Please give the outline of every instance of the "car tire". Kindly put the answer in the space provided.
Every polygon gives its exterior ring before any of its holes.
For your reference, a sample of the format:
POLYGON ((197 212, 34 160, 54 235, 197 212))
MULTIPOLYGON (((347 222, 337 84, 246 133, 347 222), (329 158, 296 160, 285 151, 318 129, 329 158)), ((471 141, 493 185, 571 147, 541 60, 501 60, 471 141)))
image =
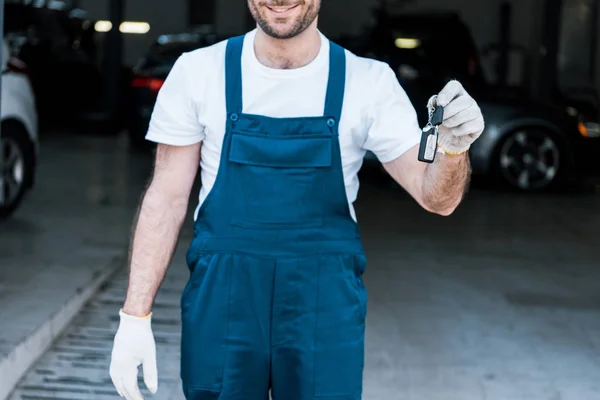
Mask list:
POLYGON ((3 153, 2 169, 0 170, 4 183, 4 204, 0 205, 0 219, 4 219, 10 216, 20 205, 33 180, 35 165, 35 158, 34 149, 26 130, 19 122, 13 121, 4 121, 1 128, 0 149, 3 153))
POLYGON ((514 131, 505 136, 495 149, 493 161, 493 173, 495 180, 503 188, 526 193, 543 192, 561 189, 564 185, 572 165, 567 143, 555 133, 547 129, 535 127, 526 127, 514 131))

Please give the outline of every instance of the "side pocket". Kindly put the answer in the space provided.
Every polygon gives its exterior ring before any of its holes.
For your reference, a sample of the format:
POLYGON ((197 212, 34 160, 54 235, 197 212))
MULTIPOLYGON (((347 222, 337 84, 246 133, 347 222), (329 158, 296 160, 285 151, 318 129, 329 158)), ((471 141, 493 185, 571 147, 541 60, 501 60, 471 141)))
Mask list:
MULTIPOLYGON (((229 255, 201 253, 182 297, 181 373, 183 384, 197 396, 206 396, 221 390, 224 370, 227 354, 227 344, 230 319, 229 311, 231 281, 230 277, 231 269, 231 259, 229 255)), ((191 397, 203 399, 206 397, 191 397)))
POLYGON ((205 277, 209 270, 217 261, 218 255, 213 255, 205 254, 204 257, 196 252, 190 247, 186 256, 186 260, 188 264, 188 268, 190 272, 190 276, 182 293, 180 304, 182 312, 185 312, 189 306, 191 301, 193 301, 194 292, 197 292, 204 282, 205 277))
POLYGON ((354 255, 324 257, 319 269, 319 283, 317 313, 317 323, 315 343, 314 397, 335 397, 341 399, 354 399, 361 394, 364 363, 364 331, 362 297, 357 290, 354 255))
POLYGON ((354 273, 353 280, 355 284, 357 299, 361 321, 364 324, 366 320, 368 305, 368 293, 365 285, 363 280, 363 276, 365 271, 366 265, 366 259, 364 255, 356 255, 352 257, 354 266, 354 273))

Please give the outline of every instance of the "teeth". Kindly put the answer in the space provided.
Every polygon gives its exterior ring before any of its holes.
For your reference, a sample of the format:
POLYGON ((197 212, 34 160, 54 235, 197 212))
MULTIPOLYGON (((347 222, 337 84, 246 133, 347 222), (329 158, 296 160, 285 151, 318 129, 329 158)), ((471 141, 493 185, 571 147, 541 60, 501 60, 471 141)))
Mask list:
POLYGON ((287 7, 269 7, 271 10, 277 13, 283 13, 292 9, 295 6, 289 6, 287 7))

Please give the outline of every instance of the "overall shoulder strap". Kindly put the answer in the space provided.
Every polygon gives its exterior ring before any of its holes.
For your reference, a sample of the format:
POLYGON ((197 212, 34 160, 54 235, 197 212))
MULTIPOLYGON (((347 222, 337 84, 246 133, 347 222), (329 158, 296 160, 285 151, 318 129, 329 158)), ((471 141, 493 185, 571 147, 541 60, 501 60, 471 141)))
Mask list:
POLYGON ((245 35, 229 38, 226 51, 225 70, 226 96, 227 112, 228 116, 232 114, 238 114, 242 112, 243 105, 242 94, 242 52, 245 35))
POLYGON ((328 84, 326 97, 324 114, 325 116, 335 118, 338 122, 341 117, 345 91, 346 75, 346 56, 344 48, 330 41, 330 60, 328 84))

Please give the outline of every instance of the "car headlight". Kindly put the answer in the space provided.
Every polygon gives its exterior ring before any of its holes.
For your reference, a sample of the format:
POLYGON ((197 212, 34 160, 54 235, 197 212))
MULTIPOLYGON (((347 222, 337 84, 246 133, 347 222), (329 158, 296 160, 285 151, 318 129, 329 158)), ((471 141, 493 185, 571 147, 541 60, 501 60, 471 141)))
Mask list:
POLYGON ((600 138, 600 123, 594 122, 579 122, 578 125, 578 129, 581 135, 585 137, 592 138, 600 138))

